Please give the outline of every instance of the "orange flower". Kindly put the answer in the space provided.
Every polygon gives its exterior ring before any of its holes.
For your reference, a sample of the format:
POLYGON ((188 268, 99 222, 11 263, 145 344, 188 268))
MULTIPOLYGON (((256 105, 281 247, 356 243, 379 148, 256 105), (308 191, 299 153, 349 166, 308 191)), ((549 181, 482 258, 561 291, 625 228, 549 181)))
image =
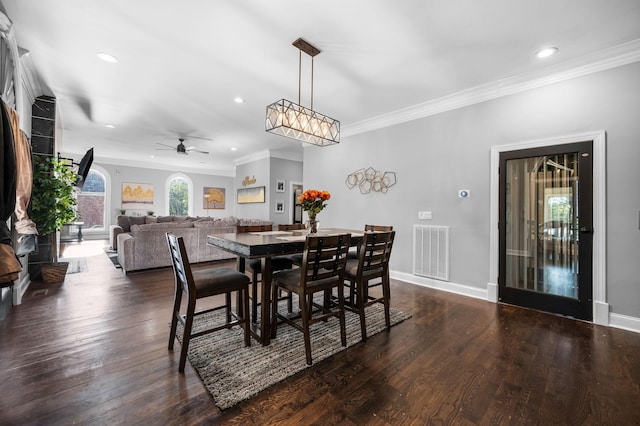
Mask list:
POLYGON ((313 189, 309 189, 301 194, 298 198, 298 202, 301 204, 304 211, 308 211, 310 216, 314 216, 324 209, 326 206, 325 201, 329 200, 331 196, 328 191, 321 191, 313 189))

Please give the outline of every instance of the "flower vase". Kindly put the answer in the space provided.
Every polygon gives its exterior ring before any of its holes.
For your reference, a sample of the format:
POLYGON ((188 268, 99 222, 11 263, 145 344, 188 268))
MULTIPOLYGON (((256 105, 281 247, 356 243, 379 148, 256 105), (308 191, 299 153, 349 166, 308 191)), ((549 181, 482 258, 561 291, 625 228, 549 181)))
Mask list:
POLYGON ((309 218, 307 222, 307 226, 306 226, 308 235, 309 234, 313 234, 317 233, 318 225, 319 221, 317 221, 315 215, 313 216, 309 216, 309 218))

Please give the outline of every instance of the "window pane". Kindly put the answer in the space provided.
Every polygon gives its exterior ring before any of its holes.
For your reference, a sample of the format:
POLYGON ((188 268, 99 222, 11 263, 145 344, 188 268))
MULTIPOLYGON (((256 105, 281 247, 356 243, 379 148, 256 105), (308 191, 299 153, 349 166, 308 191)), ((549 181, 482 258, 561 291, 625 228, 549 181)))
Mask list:
POLYGON ((169 187, 169 215, 175 215, 184 216, 188 215, 188 191, 188 184, 186 180, 182 178, 175 178, 171 180, 169 187))
POLYGON ((79 221, 84 222, 83 229, 105 230, 105 179, 103 174, 94 170, 90 170, 81 192, 77 195, 79 217, 79 221))

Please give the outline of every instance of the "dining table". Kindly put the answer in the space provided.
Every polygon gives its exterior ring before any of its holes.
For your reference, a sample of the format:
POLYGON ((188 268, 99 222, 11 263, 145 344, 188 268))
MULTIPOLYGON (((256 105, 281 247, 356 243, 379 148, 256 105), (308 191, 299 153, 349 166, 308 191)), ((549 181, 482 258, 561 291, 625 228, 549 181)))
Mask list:
MULTIPOLYGON (((239 272, 245 272, 245 264, 247 259, 261 259, 261 270, 262 276, 260 302, 260 321, 255 325, 251 321, 251 332, 254 337, 265 346, 270 344, 272 336, 270 320, 271 316, 270 307, 272 264, 272 257, 278 256, 303 253, 307 234, 306 229, 297 231, 273 231, 215 234, 207 235, 207 245, 224 250, 237 256, 237 268, 239 272)), ((327 236, 347 233, 351 235, 351 246, 358 246, 361 242, 364 234, 362 230, 335 228, 325 228, 318 231, 314 236, 327 236)))

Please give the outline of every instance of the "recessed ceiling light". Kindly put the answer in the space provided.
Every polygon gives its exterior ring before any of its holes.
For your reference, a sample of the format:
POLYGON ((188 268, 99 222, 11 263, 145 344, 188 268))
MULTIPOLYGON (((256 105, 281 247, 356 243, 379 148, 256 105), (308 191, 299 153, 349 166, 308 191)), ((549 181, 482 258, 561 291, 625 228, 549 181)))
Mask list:
POLYGON ((558 47, 548 47, 541 50, 535 53, 538 58, 545 58, 550 56, 554 54, 558 51, 558 47))
POLYGON ((114 129, 116 126, 112 124, 104 124, 105 127, 112 129, 114 129))
POLYGON ((155 155, 151 155, 149 156, 151 159, 155 158, 155 155))
POLYGON ((231 147, 231 149, 230 147, 231 151, 235 151, 238 149, 235 147, 231 147))
POLYGON ((97 57, 106 62, 111 63, 117 63, 118 61, 118 59, 114 56, 110 54, 102 52, 101 52, 97 54, 97 57))
POLYGON ((239 97, 235 97, 234 100, 235 103, 239 103, 239 104, 244 102, 244 99, 238 96, 239 97))

